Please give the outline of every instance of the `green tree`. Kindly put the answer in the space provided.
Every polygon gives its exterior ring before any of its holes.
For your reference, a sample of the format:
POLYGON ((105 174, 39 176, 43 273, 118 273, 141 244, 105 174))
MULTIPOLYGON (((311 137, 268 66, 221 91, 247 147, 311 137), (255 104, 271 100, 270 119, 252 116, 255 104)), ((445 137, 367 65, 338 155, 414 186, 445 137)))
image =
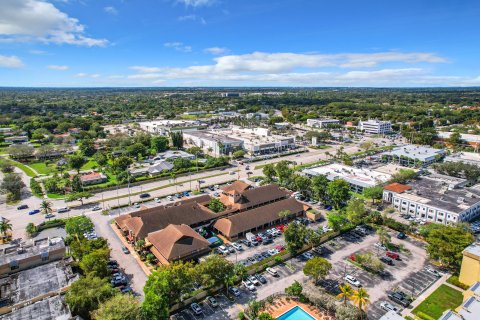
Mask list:
POLYGON ((224 285, 228 286, 228 284, 234 275, 234 264, 226 259, 219 255, 211 255, 206 257, 204 261, 197 265, 196 269, 197 279, 199 279, 204 286, 208 287, 224 285))
POLYGON ((147 153, 147 148, 141 143, 136 143, 127 147, 126 146, 125 152, 128 156, 137 158, 138 160, 138 155, 145 156, 147 153))
POLYGON ((30 222, 30 223, 27 224, 26 228, 26 232, 29 237, 33 237, 33 235, 35 235, 37 231, 35 224, 34 224, 30 222))
POLYGON ((453 147, 459 147, 463 144, 465 143, 463 139, 462 141, 461 134, 458 132, 453 132, 447 140, 447 143, 451 145, 453 147))
POLYGON ((381 226, 377 229, 376 233, 379 239, 379 242, 384 245, 386 245, 390 243, 391 239, 391 237, 387 230, 382 226, 381 226))
POLYGON ((260 315, 259 313, 258 320, 276 320, 276 318, 275 318, 268 313, 261 313, 260 315))
POLYGON ((312 189, 315 196, 318 199, 325 203, 328 203, 328 198, 327 187, 329 182, 328 178, 324 175, 317 175, 319 176, 314 176, 312 179, 312 189))
POLYGON ((109 260, 110 252, 108 249, 97 249, 83 256, 79 264, 81 268, 85 274, 94 277, 105 278, 109 275, 109 271, 107 267, 107 264, 109 260))
POLYGON ((273 181, 273 180, 276 175, 275 166, 272 164, 267 164, 263 167, 262 171, 265 177, 267 182, 269 182, 273 181))
POLYGON ((129 166, 129 165, 133 163, 133 160, 130 158, 126 156, 121 156, 119 157, 114 159, 112 163, 111 167, 113 171, 114 172, 118 174, 118 173, 126 171, 129 166))
POLYGON ((13 201, 20 200, 21 196, 21 191, 25 186, 25 185, 21 178, 18 174, 14 173, 9 173, 5 174, 2 181, 0 185, 0 189, 3 193, 7 193, 8 199, 12 200, 13 201))
POLYGON ((288 228, 285 230, 284 235, 288 250, 294 255, 306 244, 306 237, 308 232, 306 227, 302 224, 294 222, 288 223, 288 228))
POLYGON ((117 294, 111 298, 99 304, 99 308, 91 313, 91 318, 99 320, 141 320, 141 310, 140 305, 138 300, 131 295, 127 294, 117 294))
POLYGON ((414 170, 408 169, 400 169, 399 172, 396 173, 392 175, 391 179, 388 181, 391 183, 395 183, 395 182, 399 183, 404 184, 410 180, 414 179, 417 175, 417 174, 414 170))
POLYGON ((173 147, 179 149, 183 148, 183 133, 180 131, 172 131, 174 132, 170 132, 170 135, 172 142, 173 147))
POLYGON ((208 208, 216 213, 221 212, 225 210, 225 206, 220 200, 216 198, 212 198, 209 202, 208 204, 208 208))
POLYGON ((82 153, 84 156, 89 157, 95 154, 96 150, 94 141, 91 139, 83 139, 79 144, 79 149, 82 153))
POLYGON ((73 217, 66 219, 65 224, 65 229, 68 235, 77 236, 83 235, 84 233, 89 232, 94 228, 94 226, 92 222, 89 217, 83 216, 75 216, 77 217, 73 217))
POLYGON ((279 179, 279 183, 283 185, 288 185, 291 179, 293 174, 293 170, 289 167, 289 162, 285 160, 282 160, 275 165, 275 169, 276 175, 279 179))
POLYGON ((342 179, 336 179, 328 183, 327 190, 328 196, 333 205, 335 209, 339 209, 346 204, 350 197, 350 187, 348 182, 342 179))
POLYGON ((33 157, 35 151, 34 147, 29 145, 23 144, 13 144, 15 145, 10 145, 7 149, 7 153, 9 154, 11 158, 21 160, 27 159, 33 157))
POLYGON ((360 289, 354 291, 352 295, 351 299, 358 308, 363 317, 363 313, 365 312, 367 304, 370 302, 369 295, 365 289, 361 288, 358 288, 360 289))
MULTIPOLYGON (((82 182, 80 178, 80 174, 77 174, 73 176, 71 183, 71 187, 73 192, 82 192, 83 188, 83 186, 82 182)), ((51 185, 56 187, 54 188, 58 188, 60 186, 57 184, 53 184, 53 180, 51 185)))
POLYGON ((93 155, 93 159, 97 162, 98 165, 102 167, 107 165, 108 161, 108 159, 105 153, 103 152, 97 152, 93 155))
POLYGON ((285 294, 295 297, 299 297, 302 295, 303 287, 296 279, 291 285, 285 288, 285 294))
POLYGON ((73 314, 78 315, 85 319, 90 319, 90 313, 98 308, 100 304, 114 296, 116 291, 110 284, 107 279, 103 279, 96 277, 86 276, 88 277, 83 277, 72 283, 65 296, 65 300, 73 314))
POLYGON ((238 150, 234 152, 233 152, 232 156, 234 159, 238 159, 244 157, 245 153, 246 152, 242 150, 238 150))
POLYGON ((293 182, 296 190, 303 194, 310 194, 311 185, 311 181, 308 177, 300 175, 295 175, 294 178, 293 182))
POLYGON ((338 231, 342 230, 343 226, 347 224, 347 219, 346 215, 342 212, 336 211, 332 211, 328 213, 327 214, 327 218, 328 226, 332 228, 334 231, 338 231))
POLYGON ((475 241, 474 236, 466 229, 461 226, 443 226, 431 230, 426 238, 427 244, 427 251, 430 257, 431 258, 450 268, 458 270, 462 260, 462 251, 469 245, 475 241))
POLYGON ((247 305, 248 309, 248 313, 249 315, 252 319, 256 319, 260 311, 261 310, 265 307, 265 303, 262 301, 260 301, 253 299, 249 301, 247 305))
POLYGON ((306 276, 311 276, 315 284, 321 279, 324 279, 329 273, 332 267, 332 265, 325 259, 321 257, 314 257, 306 262, 305 267, 304 265, 303 271, 306 276))
POLYGON ((375 203, 375 200, 381 200, 383 196, 383 187, 381 186, 375 186, 373 187, 365 188, 363 191, 363 195, 368 198, 371 199, 373 204, 375 203))
POLYGON ((339 287, 340 292, 337 296, 337 299, 342 299, 345 306, 347 304, 347 300, 349 300, 352 298, 354 291, 350 285, 348 284, 339 285, 339 287))
POLYGON ((167 137, 161 136, 152 136, 151 141, 151 148, 155 149, 156 152, 163 152, 167 150, 169 146, 169 141, 167 137))
POLYGON ((362 221, 365 216, 367 211, 366 210, 363 200, 356 198, 352 198, 348 203, 345 209, 345 210, 348 220, 354 224, 358 224, 362 221))
POLYGON ((1 217, 0 224, 0 233, 4 236, 2 237, 6 237, 9 230, 12 230, 12 224, 8 222, 9 221, 1 217))
POLYGON ((40 205, 40 210, 42 213, 43 214, 47 215, 53 212, 52 203, 51 201, 46 200, 42 200, 42 201, 40 205))
POLYGON ((77 200, 81 202, 81 205, 83 205, 83 200, 91 197, 94 195, 90 192, 86 191, 81 191, 83 192, 76 192, 68 194, 65 198, 65 201, 68 202, 77 201, 77 200))
POLYGON ((87 162, 83 155, 75 154, 74 155, 70 155, 67 160, 68 164, 70 168, 77 171, 78 174, 80 170, 87 162))

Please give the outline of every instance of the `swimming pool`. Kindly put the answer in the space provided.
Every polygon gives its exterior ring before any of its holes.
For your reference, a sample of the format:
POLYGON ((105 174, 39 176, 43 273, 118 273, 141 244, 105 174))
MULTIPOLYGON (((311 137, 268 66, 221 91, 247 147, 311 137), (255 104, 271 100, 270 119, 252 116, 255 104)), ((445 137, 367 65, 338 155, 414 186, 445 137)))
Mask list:
POLYGON ((277 318, 277 320, 314 320, 316 319, 311 316, 299 306, 296 306, 288 311, 277 318))

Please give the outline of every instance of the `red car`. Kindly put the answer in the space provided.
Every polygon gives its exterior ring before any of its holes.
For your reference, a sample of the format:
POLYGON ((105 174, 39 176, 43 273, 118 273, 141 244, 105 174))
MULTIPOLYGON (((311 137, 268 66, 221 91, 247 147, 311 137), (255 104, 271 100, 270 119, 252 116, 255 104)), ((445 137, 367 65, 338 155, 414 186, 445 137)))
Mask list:
POLYGON ((262 236, 261 238, 258 234, 256 237, 256 241, 261 242, 262 242, 263 238, 262 240, 262 236))
POLYGON ((283 224, 282 224, 278 226, 277 225, 276 229, 283 233, 285 229, 285 225, 283 224))
POLYGON ((400 258, 399 254, 395 253, 396 252, 387 251, 386 254, 387 257, 397 260, 401 259, 400 258))
POLYGON ((276 246, 275 249, 281 252, 285 250, 285 247, 282 245, 278 245, 280 246, 276 246))

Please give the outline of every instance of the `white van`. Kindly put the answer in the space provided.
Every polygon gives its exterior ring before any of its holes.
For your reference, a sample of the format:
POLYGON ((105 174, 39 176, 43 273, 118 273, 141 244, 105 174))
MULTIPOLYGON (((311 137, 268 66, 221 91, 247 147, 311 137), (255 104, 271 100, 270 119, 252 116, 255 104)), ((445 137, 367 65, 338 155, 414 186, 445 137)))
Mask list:
POLYGON ((246 234, 246 239, 249 241, 255 240, 256 238, 256 237, 253 233, 249 232, 246 234))

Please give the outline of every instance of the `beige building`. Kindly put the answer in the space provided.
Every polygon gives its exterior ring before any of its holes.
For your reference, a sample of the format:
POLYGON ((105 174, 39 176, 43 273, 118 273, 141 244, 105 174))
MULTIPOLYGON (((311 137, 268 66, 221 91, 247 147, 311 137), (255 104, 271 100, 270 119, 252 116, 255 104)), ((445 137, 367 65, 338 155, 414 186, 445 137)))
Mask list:
POLYGON ((480 281, 480 245, 476 244, 472 244, 463 251, 463 257, 459 279, 463 283, 467 285, 472 285, 475 283, 480 281))

